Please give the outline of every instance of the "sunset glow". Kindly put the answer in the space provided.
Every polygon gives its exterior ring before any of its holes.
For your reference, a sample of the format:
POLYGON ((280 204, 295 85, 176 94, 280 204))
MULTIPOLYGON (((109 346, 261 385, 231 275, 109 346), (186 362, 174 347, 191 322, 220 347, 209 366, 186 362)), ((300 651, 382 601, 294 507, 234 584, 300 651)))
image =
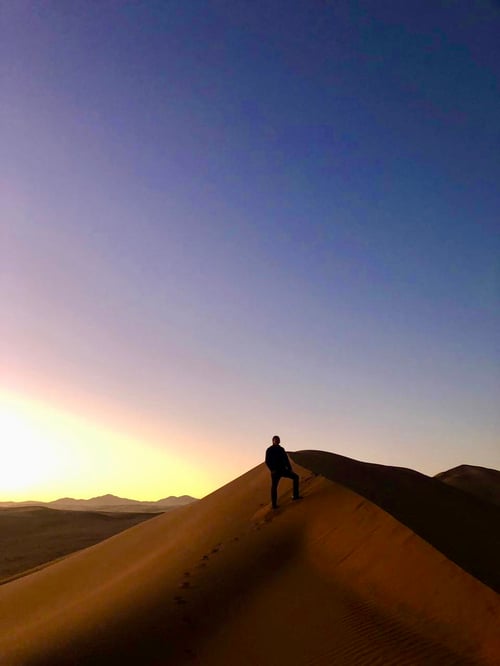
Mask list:
POLYGON ((50 488, 51 484, 60 477, 64 478, 66 471, 63 464, 55 433, 48 430, 43 431, 40 424, 27 412, 11 401, 2 400, 0 408, 0 431, 2 435, 3 446, 2 451, 2 464, 0 468, 0 487, 3 495, 2 499, 27 499, 31 492, 36 492, 45 487, 50 488))
POLYGON ((1 395, 0 427, 2 442, 6 443, 0 474, 0 501, 33 499, 48 501, 65 496, 90 497, 109 492, 138 499, 160 499, 165 494, 185 494, 182 490, 188 486, 200 497, 211 489, 212 479, 205 474, 203 469, 193 465, 164 447, 157 447, 77 416, 59 411, 52 407, 10 396, 1 395))
POLYGON ((424 3, 424 9, 410 3, 330 3, 116 2, 24 2, 2 3, 0 260, 2 409, 0 500, 54 499, 63 495, 86 497, 108 493, 149 500, 182 493, 200 497, 260 463, 274 433, 288 450, 319 449, 371 462, 410 467, 431 475, 463 463, 500 468, 500 274, 498 122, 500 16, 493 3, 424 3))

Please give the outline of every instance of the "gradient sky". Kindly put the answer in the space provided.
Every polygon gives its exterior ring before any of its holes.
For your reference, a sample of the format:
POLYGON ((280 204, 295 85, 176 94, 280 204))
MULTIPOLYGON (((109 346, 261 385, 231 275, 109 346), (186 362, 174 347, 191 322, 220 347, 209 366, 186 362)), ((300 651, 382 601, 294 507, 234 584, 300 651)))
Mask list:
POLYGON ((431 475, 462 463, 500 468, 500 5, 490 0, 353 1, 273 0, 46 2, 18 0, 1 5, 1 332, 3 428, 0 473, 0 500, 51 499, 65 495, 87 497, 108 492, 144 500, 185 493, 201 496, 260 463, 273 434, 278 433, 289 450, 317 448, 373 462, 409 467, 431 475))

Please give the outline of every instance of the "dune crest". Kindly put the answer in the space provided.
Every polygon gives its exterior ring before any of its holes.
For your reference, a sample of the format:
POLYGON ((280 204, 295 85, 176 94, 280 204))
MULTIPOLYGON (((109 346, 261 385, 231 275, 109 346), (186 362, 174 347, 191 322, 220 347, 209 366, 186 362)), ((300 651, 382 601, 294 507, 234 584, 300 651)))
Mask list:
POLYGON ((464 569, 500 594, 500 507, 485 502, 470 494, 413 470, 357 461, 337 454, 314 451, 302 451, 291 454, 294 461, 322 475, 349 488, 388 512, 464 569))
POLYGON ((442 482, 446 483, 500 507, 500 471, 483 467, 468 465, 461 465, 438 474, 434 477, 442 482))
POLYGON ((218 665, 224 663, 271 665, 290 663, 317 666, 334 664, 496 664, 500 658, 500 601, 495 592, 462 569, 388 513, 355 492, 299 466, 304 501, 293 504, 285 481, 280 488, 281 508, 275 513, 268 508, 269 474, 262 464, 196 503, 152 519, 37 572, 0 587, 0 663, 5 664, 96 664, 117 663, 218 665))

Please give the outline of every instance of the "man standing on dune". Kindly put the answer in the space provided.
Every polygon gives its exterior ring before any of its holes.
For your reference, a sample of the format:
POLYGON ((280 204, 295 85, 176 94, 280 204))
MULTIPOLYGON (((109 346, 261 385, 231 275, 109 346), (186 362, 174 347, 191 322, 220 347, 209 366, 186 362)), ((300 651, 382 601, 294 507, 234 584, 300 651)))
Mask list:
POLYGON ((265 461, 271 473, 271 500, 273 509, 278 508, 277 501, 277 491, 279 482, 282 477, 293 479, 293 500, 301 499, 299 492, 299 476, 293 471, 287 454, 284 448, 280 444, 280 437, 276 435, 272 437, 272 445, 266 451, 266 456, 265 461))

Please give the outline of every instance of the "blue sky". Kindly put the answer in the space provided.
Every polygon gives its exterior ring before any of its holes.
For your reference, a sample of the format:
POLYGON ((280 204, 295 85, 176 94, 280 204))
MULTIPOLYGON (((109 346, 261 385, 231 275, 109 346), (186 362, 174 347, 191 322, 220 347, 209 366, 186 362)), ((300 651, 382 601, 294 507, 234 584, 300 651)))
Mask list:
POLYGON ((290 449, 315 448, 434 473, 463 462, 500 468, 500 309, 500 136, 498 113, 500 98, 500 6, 493 2, 212 2, 15 2, 2 7, 2 223, 4 391, 120 432, 130 432, 133 423, 154 424, 154 438, 138 433, 137 451, 146 446, 190 462, 184 492, 204 492, 256 465, 275 431, 290 449))

